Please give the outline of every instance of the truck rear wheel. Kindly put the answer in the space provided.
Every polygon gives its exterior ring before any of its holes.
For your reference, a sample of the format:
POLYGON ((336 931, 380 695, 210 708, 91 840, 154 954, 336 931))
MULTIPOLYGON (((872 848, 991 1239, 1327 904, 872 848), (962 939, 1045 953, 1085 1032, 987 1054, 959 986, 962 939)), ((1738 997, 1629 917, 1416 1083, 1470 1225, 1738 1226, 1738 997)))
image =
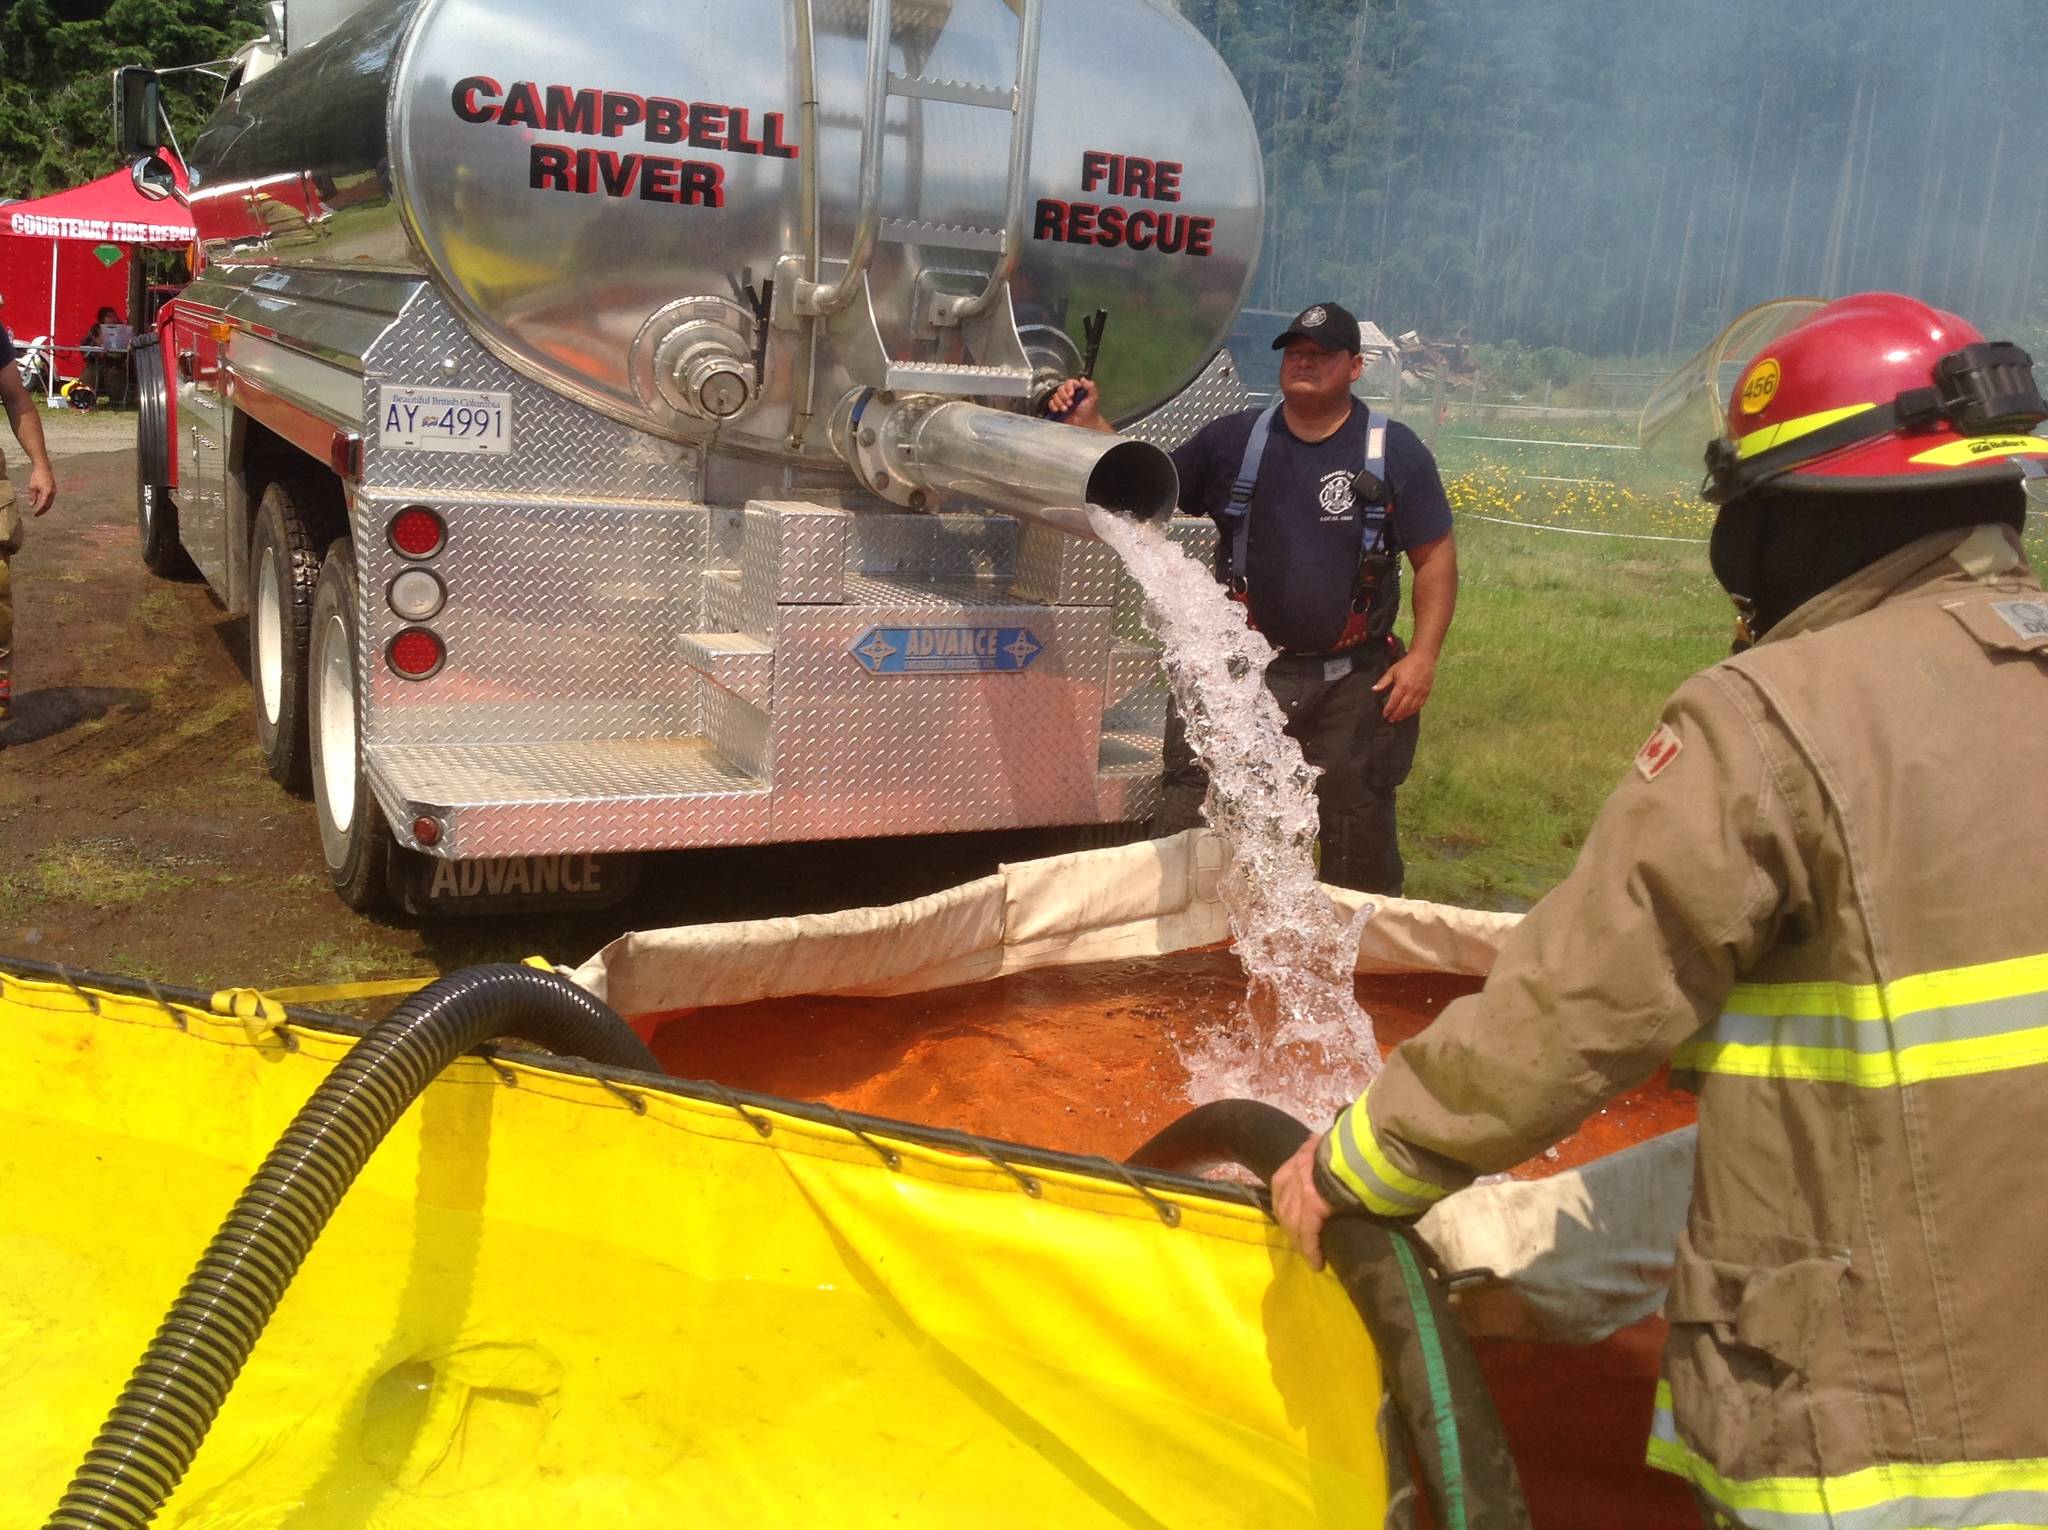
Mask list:
POLYGON ((335 517, 323 501, 317 485, 282 480, 267 485, 259 505, 251 552, 250 668, 258 738, 271 777, 289 789, 303 792, 311 778, 306 707, 307 644, 315 592, 327 544, 333 540, 335 517))
POLYGON ((396 844, 367 780, 361 740, 362 690, 357 624, 357 568, 350 542, 339 538, 328 549, 315 590, 307 649, 307 717, 314 802, 326 868, 337 893, 350 908, 367 914, 384 908, 390 900, 390 867, 396 844))
POLYGON ((188 578, 197 573, 179 538, 177 511, 170 492, 169 392, 159 337, 152 333, 135 338, 132 354, 138 410, 136 451, 138 528, 144 565, 163 578, 188 578))

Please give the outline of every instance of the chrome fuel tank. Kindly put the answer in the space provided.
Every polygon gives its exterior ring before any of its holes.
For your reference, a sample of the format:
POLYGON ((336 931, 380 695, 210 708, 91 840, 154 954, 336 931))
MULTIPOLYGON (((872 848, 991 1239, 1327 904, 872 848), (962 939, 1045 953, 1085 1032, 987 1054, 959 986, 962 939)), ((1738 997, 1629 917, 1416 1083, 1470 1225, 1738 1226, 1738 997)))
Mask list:
POLYGON ((975 292, 997 266, 1013 159, 1022 167, 1023 240, 999 312, 1041 375, 1075 370, 1087 314, 1110 315, 1097 372, 1109 414, 1128 419, 1163 404, 1193 380, 1224 340, 1257 261, 1263 190, 1258 144, 1245 102, 1222 59, 1161 0, 1041 0, 1034 88, 1024 39, 1031 0, 894 0, 879 113, 878 227, 862 299, 830 318, 803 313, 796 298, 804 276, 831 286, 860 241, 863 131, 877 74, 867 35, 873 6, 845 0, 700 0, 683 7, 630 2, 586 13, 546 0, 380 0, 229 98, 194 150, 194 213, 212 262, 404 272, 430 279, 483 345, 519 372, 628 425, 724 453, 836 462, 826 429, 832 405, 854 387, 957 374, 941 391, 977 397, 960 328, 929 322, 934 297, 975 292), (743 404, 677 397, 678 385, 722 385, 693 358, 692 337, 755 368, 743 404), (1012 123, 1028 124, 1026 156, 1011 155, 1012 123), (815 124, 805 109, 805 79, 815 80, 815 124))

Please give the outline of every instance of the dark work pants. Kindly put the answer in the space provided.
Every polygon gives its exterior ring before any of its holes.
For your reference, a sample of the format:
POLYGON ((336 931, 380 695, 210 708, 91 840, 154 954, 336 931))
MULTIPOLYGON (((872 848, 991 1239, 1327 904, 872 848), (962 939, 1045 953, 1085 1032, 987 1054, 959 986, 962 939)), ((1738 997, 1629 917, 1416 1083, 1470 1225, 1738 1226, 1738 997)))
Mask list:
MULTIPOLYGON (((1383 697, 1371 689, 1401 650, 1373 644, 1374 658, 1353 655, 1350 671, 1334 679, 1325 679, 1325 659, 1281 655, 1267 668, 1266 682, 1288 719, 1286 732, 1300 743, 1307 762, 1324 770, 1317 784, 1321 837, 1320 880, 1364 892, 1399 895, 1405 872, 1397 841, 1395 790, 1409 775, 1419 734, 1419 715, 1391 725, 1383 717, 1383 697)), ((1169 711, 1164 744, 1163 797, 1150 829, 1156 838, 1199 824, 1209 778, 1188 744, 1185 725, 1176 707, 1169 711)))

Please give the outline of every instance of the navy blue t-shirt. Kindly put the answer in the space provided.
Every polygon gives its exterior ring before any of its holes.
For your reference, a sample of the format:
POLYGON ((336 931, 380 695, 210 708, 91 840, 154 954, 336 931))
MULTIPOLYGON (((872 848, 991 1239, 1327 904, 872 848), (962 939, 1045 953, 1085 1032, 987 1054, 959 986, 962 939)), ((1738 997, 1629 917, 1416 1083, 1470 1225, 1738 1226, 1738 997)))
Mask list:
MULTIPOLYGON (((1333 651, 1347 624, 1366 531, 1348 485, 1365 463, 1369 408, 1354 399, 1351 418, 1323 442, 1304 443, 1287 428, 1284 413, 1275 417, 1252 502, 1246 550, 1246 587, 1252 619, 1262 634, 1285 652, 1314 655, 1333 651)), ((1452 515, 1432 453, 1407 425, 1390 420, 1385 443, 1387 479, 1392 499, 1392 544, 1405 549, 1426 545, 1452 532, 1452 515)), ((1222 515, 1260 409, 1249 409, 1211 422, 1171 455, 1180 475, 1180 511, 1214 518, 1224 538, 1218 565, 1227 568, 1229 532, 1222 515)), ((1379 506, 1364 512, 1377 518, 1379 506)))

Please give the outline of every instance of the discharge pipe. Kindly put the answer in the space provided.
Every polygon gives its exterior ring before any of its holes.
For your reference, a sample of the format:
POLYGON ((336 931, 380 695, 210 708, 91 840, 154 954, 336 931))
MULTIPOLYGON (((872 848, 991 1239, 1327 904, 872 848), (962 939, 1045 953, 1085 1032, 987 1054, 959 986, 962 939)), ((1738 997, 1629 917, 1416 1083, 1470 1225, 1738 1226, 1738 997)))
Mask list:
POLYGON ((440 1071, 465 1051, 495 1037, 511 1037, 612 1066, 659 1073, 659 1063, 619 1016, 597 998, 550 971, 503 964, 468 969, 431 985, 369 1031, 328 1074, 286 1130, 222 1224, 161 1325, 47 1525, 45 1530, 139 1530, 151 1521, 181 1481, 261 1332, 348 1188, 385 1135, 440 1071))
POLYGON ((866 488, 900 505, 921 511, 943 497, 964 496, 1087 539, 1094 536, 1084 507, 1092 505, 1143 522, 1169 517, 1178 502, 1179 478, 1169 455, 1150 443, 1077 428, 938 395, 860 388, 849 393, 833 413, 832 442, 866 488))
MULTIPOLYGON (((1417 1463, 1435 1524, 1465 1530, 1528 1530, 1531 1524, 1503 1428, 1470 1345, 1452 1312, 1435 1257, 1407 1223, 1342 1212, 1326 1222, 1321 1241, 1327 1261, 1344 1286, 1381 1357, 1386 1386, 1417 1463)), ((1284 1111, 1254 1100, 1230 1099, 1198 1106, 1161 1130, 1130 1157, 1132 1166, 1190 1174, 1224 1163, 1240 1164, 1267 1182, 1310 1136, 1308 1128, 1284 1111)), ((1397 1490, 1390 1498, 1388 1526, 1413 1524, 1412 1509, 1397 1490)), ((1400 1485, 1405 1469, 1400 1438, 1388 1440, 1390 1482, 1400 1485)))

